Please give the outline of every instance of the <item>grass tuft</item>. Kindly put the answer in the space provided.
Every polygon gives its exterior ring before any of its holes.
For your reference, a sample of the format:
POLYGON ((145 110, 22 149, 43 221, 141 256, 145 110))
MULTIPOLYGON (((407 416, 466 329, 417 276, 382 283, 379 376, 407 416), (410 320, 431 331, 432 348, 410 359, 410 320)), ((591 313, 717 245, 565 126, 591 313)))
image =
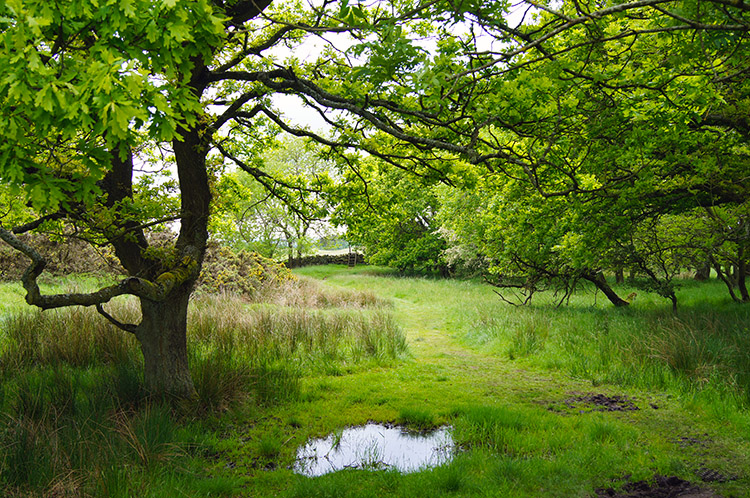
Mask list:
POLYGON ((435 417, 429 409, 422 407, 408 407, 400 410, 399 414, 396 421, 399 425, 403 425, 409 428, 422 431, 431 429, 435 427, 435 417))

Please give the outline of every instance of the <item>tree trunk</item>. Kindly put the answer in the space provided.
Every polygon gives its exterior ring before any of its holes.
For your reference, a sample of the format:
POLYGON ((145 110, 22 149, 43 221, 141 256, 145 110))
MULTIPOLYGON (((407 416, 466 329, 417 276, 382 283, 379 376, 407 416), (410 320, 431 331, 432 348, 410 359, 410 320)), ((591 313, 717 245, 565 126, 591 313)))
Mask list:
POLYGON ((593 283, 598 289, 602 291, 612 304, 617 307, 621 307, 629 305, 629 302, 619 297, 613 289, 608 284, 602 272, 595 273, 591 272, 583 275, 583 278, 593 283))
POLYGON ((710 277, 711 266, 709 262, 706 262, 703 266, 697 269, 695 274, 694 279, 698 281, 707 281, 710 277))
POLYGON ((160 396, 183 399, 194 397, 196 393, 188 367, 187 344, 187 317, 188 303, 191 292, 189 285, 175 291, 166 301, 156 302, 141 298, 142 321, 138 326, 135 333, 140 343, 144 359, 144 380, 147 392, 160 396))
POLYGON ((618 268, 615 272, 615 282, 618 284, 623 284, 625 280, 624 275, 624 271, 622 268, 618 268))
POLYGON ((737 282, 741 297, 743 302, 750 302, 750 295, 747 288, 746 283, 747 264, 744 258, 744 249, 741 248, 738 252, 738 258, 739 262, 737 266, 737 282))
POLYGON ((726 273, 734 288, 738 287, 738 266, 734 264, 729 264, 729 268, 726 273))
POLYGON ((676 295, 673 291, 667 297, 669 298, 672 304, 672 311, 675 312, 677 311, 678 303, 676 295))
POLYGON ((732 299, 736 302, 740 302, 740 299, 736 295, 734 291, 734 286, 730 279, 724 272, 721 265, 712 258, 712 262, 718 278, 722 280, 725 284, 732 299))

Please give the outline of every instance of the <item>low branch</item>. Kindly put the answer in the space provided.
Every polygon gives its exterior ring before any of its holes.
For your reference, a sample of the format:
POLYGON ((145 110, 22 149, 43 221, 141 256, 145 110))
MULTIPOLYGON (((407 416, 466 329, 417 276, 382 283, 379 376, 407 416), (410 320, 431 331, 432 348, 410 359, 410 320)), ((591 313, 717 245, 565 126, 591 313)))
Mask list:
POLYGON ((698 126, 712 126, 733 129, 745 135, 750 134, 750 118, 743 114, 739 113, 721 113, 717 112, 711 113, 709 112, 704 115, 698 126))
POLYGON ((137 325, 131 324, 127 324, 120 322, 114 318, 104 310, 103 305, 100 303, 96 305, 97 311, 106 319, 111 323, 117 327, 127 332, 134 334, 137 328, 137 325))
POLYGON ((590 271, 584 271, 580 273, 582 278, 592 283, 600 290, 601 290, 614 306, 619 307, 629 306, 629 302, 619 297, 615 291, 608 284, 602 272, 590 271))
POLYGON ((65 213, 59 212, 53 213, 39 218, 23 225, 17 226, 12 228, 12 233, 17 234, 22 234, 33 230, 37 228, 47 221, 53 221, 66 217, 65 213))
POLYGON ((729 7, 736 8, 746 12, 750 12, 750 4, 744 3, 743 0, 705 0, 709 2, 722 5, 729 7))
POLYGON ((71 293, 48 295, 42 295, 37 280, 39 276, 46 267, 47 262, 39 252, 29 245, 19 239, 10 231, 0 226, 0 238, 11 246, 31 259, 31 263, 22 276, 21 281, 26 293, 25 301, 29 304, 44 309, 51 309, 70 306, 93 306, 105 303, 118 296, 129 294, 154 301, 163 301, 177 287, 196 277, 198 267, 197 260, 186 255, 176 268, 162 274, 153 282, 140 278, 130 277, 110 286, 103 287, 97 291, 89 293, 71 293))

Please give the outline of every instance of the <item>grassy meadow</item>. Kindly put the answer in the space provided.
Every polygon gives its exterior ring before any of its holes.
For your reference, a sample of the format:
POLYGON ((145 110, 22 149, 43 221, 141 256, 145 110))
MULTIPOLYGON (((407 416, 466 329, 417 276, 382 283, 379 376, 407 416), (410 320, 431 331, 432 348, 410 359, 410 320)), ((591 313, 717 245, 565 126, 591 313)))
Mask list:
MULTIPOLYGON (((680 308, 675 315, 666 300, 639 293, 628 309, 616 309, 591 290, 584 289, 565 306, 556 307, 554 296, 538 295, 528 307, 509 306, 479 282, 400 277, 383 268, 326 266, 297 269, 298 280, 263 289, 252 297, 197 295, 192 304, 189 325, 190 361, 199 398, 181 406, 164 406, 150 401, 141 388, 141 355, 134 340, 105 322, 94 310, 72 309, 40 313, 26 308, 19 284, 0 284, 0 493, 4 496, 132 496, 433 497, 437 496, 594 497, 596 490, 663 475, 680 477, 726 497, 750 497, 750 310, 730 302, 720 284, 685 281, 679 292, 680 308), (292 472, 296 449, 307 440, 370 421, 403 424, 421 429, 449 424, 460 450, 449 464, 408 475, 390 471, 346 470, 311 479, 292 472), (709 469, 715 478, 703 483, 709 469)), ((120 321, 137 320, 136 303, 125 300, 107 308, 120 321)), ((49 282, 57 290, 95 285, 91 278, 49 282)))

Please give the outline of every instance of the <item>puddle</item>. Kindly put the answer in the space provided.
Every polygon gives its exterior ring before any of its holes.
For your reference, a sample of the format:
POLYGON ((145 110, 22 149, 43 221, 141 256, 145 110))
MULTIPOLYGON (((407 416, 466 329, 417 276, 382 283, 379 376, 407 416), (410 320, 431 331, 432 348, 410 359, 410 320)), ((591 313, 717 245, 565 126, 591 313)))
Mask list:
POLYGON ((377 470, 394 469, 405 473, 417 471, 427 467, 434 467, 447 462, 452 458, 455 446, 448 426, 429 432, 410 431, 402 427, 388 427, 375 423, 357 427, 352 427, 320 439, 311 440, 305 445, 298 449, 294 472, 312 477, 349 468, 377 470))

